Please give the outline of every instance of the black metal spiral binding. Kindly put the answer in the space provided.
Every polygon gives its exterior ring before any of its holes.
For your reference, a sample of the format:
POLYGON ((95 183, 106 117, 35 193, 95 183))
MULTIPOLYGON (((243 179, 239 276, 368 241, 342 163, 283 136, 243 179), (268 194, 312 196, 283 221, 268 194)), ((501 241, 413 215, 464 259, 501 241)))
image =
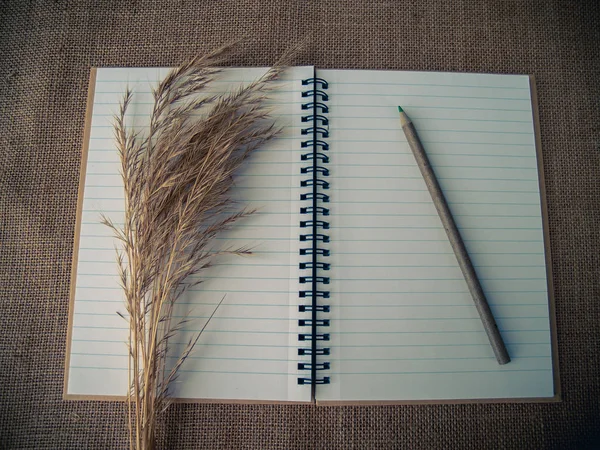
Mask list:
POLYGON ((301 181, 301 186, 313 189, 300 195, 300 199, 309 203, 300 208, 300 214, 307 214, 307 219, 300 222, 300 228, 307 228, 311 232, 300 235, 300 242, 311 242, 310 247, 300 248, 300 255, 312 257, 308 261, 300 262, 299 269, 306 272, 299 277, 299 283, 308 285, 308 289, 299 291, 299 298, 310 298, 310 304, 299 305, 299 312, 310 313, 310 319, 300 319, 298 323, 299 327, 310 327, 310 332, 298 334, 298 340, 302 342, 310 342, 310 347, 298 348, 298 354, 311 357, 310 363, 298 362, 298 370, 310 371, 310 377, 298 377, 298 384, 306 384, 313 385, 313 398, 315 393, 314 385, 329 384, 330 378, 326 376, 319 376, 318 371, 330 370, 330 362, 319 362, 316 357, 330 355, 330 348, 318 346, 319 341, 329 341, 329 333, 321 333, 319 329, 330 325, 330 320, 320 318, 318 314, 329 313, 331 306, 319 303, 319 299, 328 299, 330 293, 323 286, 330 283, 330 278, 322 275, 319 271, 330 271, 330 264, 318 259, 329 256, 329 250, 321 246, 329 241, 329 236, 319 231, 329 229, 329 223, 322 218, 329 215, 329 209, 318 203, 329 203, 329 196, 320 191, 329 189, 329 183, 323 179, 329 176, 329 170, 323 166, 329 162, 329 157, 325 154, 330 149, 325 139, 329 137, 328 120, 326 116, 329 110, 328 105, 327 82, 320 78, 314 77, 302 81, 302 86, 308 86, 307 90, 302 93, 302 97, 311 100, 301 106, 303 110, 309 111, 313 113, 302 118, 302 123, 307 123, 306 128, 301 129, 301 134, 308 137, 300 146, 312 150, 300 156, 302 161, 310 161, 312 165, 301 168, 301 173, 312 176, 301 181))

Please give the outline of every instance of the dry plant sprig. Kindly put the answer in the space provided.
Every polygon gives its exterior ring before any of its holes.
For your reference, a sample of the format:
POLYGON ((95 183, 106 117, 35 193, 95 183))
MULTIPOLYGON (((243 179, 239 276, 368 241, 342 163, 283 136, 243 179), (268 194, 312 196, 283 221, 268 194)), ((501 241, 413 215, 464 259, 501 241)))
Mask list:
POLYGON ((129 391, 127 396, 130 443, 132 449, 154 449, 158 415, 169 406, 168 387, 197 342, 199 334, 189 340, 185 349, 171 369, 166 366, 168 340, 185 325, 187 318, 172 323, 173 309, 177 300, 187 288, 196 283, 189 281, 189 277, 209 267, 213 258, 221 253, 248 254, 250 250, 243 248, 213 251, 209 246, 215 236, 253 211, 235 209, 229 193, 233 183, 233 175, 250 153, 278 133, 264 102, 283 66, 279 65, 269 70, 262 78, 233 92, 221 95, 199 95, 221 71, 216 68, 232 46, 226 46, 207 56, 195 58, 170 72, 153 92, 154 104, 147 133, 142 135, 126 126, 126 118, 133 94, 127 89, 115 120, 114 129, 120 158, 125 197, 125 214, 123 227, 118 227, 109 219, 103 216, 103 223, 111 228, 123 247, 117 254, 120 283, 125 293, 127 316, 121 316, 129 322, 129 391))

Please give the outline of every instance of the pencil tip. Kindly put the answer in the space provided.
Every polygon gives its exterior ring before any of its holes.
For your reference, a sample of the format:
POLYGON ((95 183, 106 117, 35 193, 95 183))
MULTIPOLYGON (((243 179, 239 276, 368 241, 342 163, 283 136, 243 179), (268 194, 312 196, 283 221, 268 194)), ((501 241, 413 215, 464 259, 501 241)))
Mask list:
POLYGON ((398 106, 398 110, 401 114, 403 111, 403 110, 401 106, 398 106))

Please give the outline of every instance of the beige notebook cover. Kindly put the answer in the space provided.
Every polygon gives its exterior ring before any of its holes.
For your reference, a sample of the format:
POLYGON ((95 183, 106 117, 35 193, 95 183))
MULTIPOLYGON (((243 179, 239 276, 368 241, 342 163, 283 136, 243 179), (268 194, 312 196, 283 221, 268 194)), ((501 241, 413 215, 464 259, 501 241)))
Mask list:
MULTIPOLYGON (((313 79, 313 67, 290 69, 272 101, 285 134, 257 153, 238 177, 236 199, 261 211, 220 240, 253 245, 256 254, 250 258, 224 260, 204 276, 208 281, 181 304, 182 314, 191 308, 197 321, 183 332, 184 339, 200 328, 222 294, 228 298, 201 338, 193 358, 185 365, 173 395, 185 401, 250 402, 317 402, 321 404, 555 401, 560 399, 547 216, 534 79, 524 76, 371 71, 316 71, 329 84, 301 82, 313 79), (300 367, 312 361, 297 350, 308 346, 297 338, 307 330, 299 321, 311 318, 298 307, 310 303, 298 293, 306 288, 299 278, 308 274, 299 267, 308 257, 301 255, 305 200, 301 168, 306 166, 307 140, 303 92, 318 88, 320 124, 328 133, 316 136, 329 147, 314 150, 328 155, 328 204, 328 242, 321 245, 331 253, 322 259, 330 265, 329 284, 320 286, 330 297, 317 300, 330 308, 319 317, 330 322, 318 331, 330 339, 319 343, 329 354, 319 355, 319 376, 329 383, 315 386, 297 384, 308 372, 300 367), (422 138, 478 272, 513 361, 504 367, 497 365, 440 224, 397 121, 398 104, 411 116, 422 138)), ((166 73, 165 69, 93 69, 90 81, 74 250, 65 387, 66 399, 119 399, 127 388, 126 324, 116 313, 124 310, 116 279, 114 244, 108 229, 99 224, 100 211, 118 221, 124 205, 109 120, 127 84, 135 88, 132 123, 143 126, 150 110, 149 86, 166 73)), ((217 92, 255 79, 264 69, 230 69, 214 88, 217 92)))

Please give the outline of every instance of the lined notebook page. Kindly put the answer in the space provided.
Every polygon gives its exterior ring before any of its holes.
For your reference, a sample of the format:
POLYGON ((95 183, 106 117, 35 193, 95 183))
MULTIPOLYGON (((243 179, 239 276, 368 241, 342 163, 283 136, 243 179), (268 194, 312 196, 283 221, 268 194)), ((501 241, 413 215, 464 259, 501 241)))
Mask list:
MULTIPOLYGON (((310 387, 298 386, 297 354, 298 278, 300 155, 301 79, 312 77, 312 67, 301 67, 286 71, 272 97, 273 115, 285 130, 280 136, 252 156, 238 175, 233 196, 241 207, 259 208, 256 214, 237 223, 231 231, 220 236, 215 243, 215 250, 224 246, 252 247, 254 255, 246 257, 220 257, 215 267, 202 273, 205 283, 191 289, 175 311, 176 318, 189 313, 193 321, 169 343, 172 353, 170 362, 174 363, 188 339, 200 330, 220 300, 225 299, 198 342, 196 350, 183 367, 171 395, 182 398, 287 401, 310 401, 310 387)), ((117 315, 117 311, 124 313, 122 289, 118 285, 115 258, 115 243, 108 228, 99 223, 101 211, 118 223, 123 221, 123 196, 117 152, 114 146, 111 119, 127 85, 134 88, 135 94, 128 119, 140 128, 147 124, 152 104, 150 87, 167 74, 167 69, 103 69, 98 68, 93 110, 81 221, 67 394, 90 396, 124 395, 127 389, 126 322, 117 315)), ((266 69, 228 69, 211 87, 211 92, 222 92, 258 78, 266 69)))
POLYGON ((548 299, 538 176, 529 82, 526 76, 323 70, 318 73, 330 83, 331 223, 332 280, 331 291, 331 385, 319 389, 318 400, 421 400, 550 397, 554 395, 548 299), (397 109, 400 104, 412 118, 449 203, 513 361, 503 367, 497 364, 464 280, 421 175, 401 129, 397 109))

